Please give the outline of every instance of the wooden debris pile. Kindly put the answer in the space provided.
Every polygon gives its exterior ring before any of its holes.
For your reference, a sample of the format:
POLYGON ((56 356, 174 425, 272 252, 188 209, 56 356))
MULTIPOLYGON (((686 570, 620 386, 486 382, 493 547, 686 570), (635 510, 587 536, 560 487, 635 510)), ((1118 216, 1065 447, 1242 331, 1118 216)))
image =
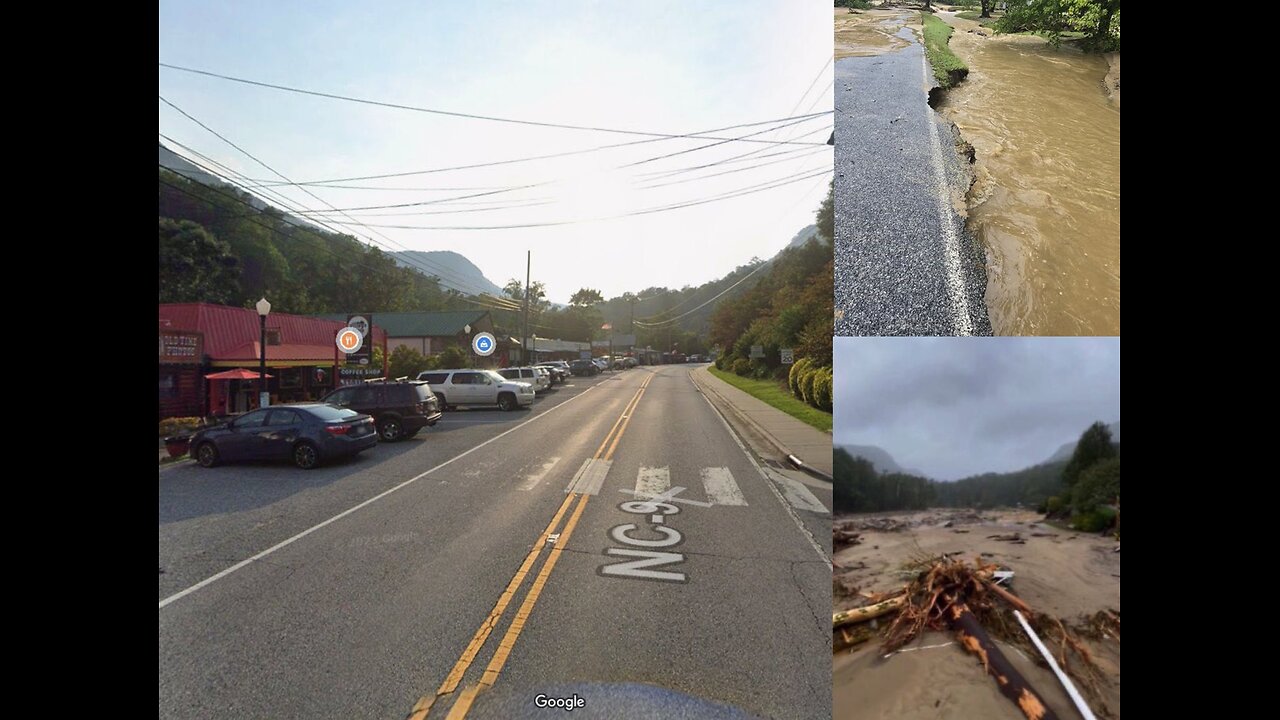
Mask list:
POLYGON ((833 537, 832 542, 834 551, 837 552, 848 547, 862 543, 861 533, 845 528, 833 526, 833 537))
POLYGON ((1078 636, 1119 640, 1119 613, 1110 611, 1099 612, 1072 631, 1056 618, 1034 612, 1023 600, 995 582, 998 567, 977 557, 972 564, 945 556, 916 563, 920 573, 898 594, 888 597, 867 597, 868 605, 833 614, 833 647, 838 650, 880 637, 884 654, 897 651, 928 630, 951 632, 964 650, 976 657, 997 683, 1000 691, 1018 706, 1029 720, 1050 720, 1057 717, 996 644, 992 636, 1021 648, 1026 654, 1054 670, 1077 705, 1087 712, 1089 705, 1100 707, 1103 715, 1110 715, 1097 684, 1103 677, 1078 636), (881 632, 877 627, 877 617, 895 616, 881 632), (1087 703, 1076 689, 1077 684, 1093 702, 1087 703))

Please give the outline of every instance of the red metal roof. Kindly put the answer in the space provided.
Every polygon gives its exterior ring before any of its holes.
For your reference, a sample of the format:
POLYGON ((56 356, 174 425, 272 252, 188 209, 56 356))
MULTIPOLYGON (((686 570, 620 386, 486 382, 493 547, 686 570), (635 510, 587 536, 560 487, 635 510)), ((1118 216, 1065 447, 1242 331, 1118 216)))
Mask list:
MULTIPOLYGON (((259 357, 259 318, 255 310, 205 303, 159 304, 159 327, 163 330, 177 330, 198 331, 204 333, 204 353, 212 361, 234 361, 257 362, 259 357)), ((279 330, 281 344, 267 346, 267 362, 315 360, 319 364, 332 364, 334 357, 334 336, 346 323, 289 314, 272 312, 267 318, 267 329, 279 330)), ((380 346, 385 342, 386 333, 375 325, 373 341, 380 346)))

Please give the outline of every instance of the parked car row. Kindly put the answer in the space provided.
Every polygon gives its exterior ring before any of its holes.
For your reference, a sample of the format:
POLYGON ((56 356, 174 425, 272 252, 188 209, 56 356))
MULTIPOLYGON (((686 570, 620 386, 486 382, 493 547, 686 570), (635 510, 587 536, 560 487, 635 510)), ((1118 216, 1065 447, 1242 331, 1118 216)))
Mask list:
POLYGON ((380 440, 392 442, 415 436, 422 428, 435 425, 441 417, 441 405, 426 381, 372 382, 335 389, 318 402, 287 404, 251 411, 228 422, 198 431, 190 440, 190 455, 203 467, 212 467, 223 462, 246 460, 291 460, 300 468, 311 469, 328 460, 353 455, 374 446, 380 440))
MULTIPOLYGON (((317 402, 280 405, 251 411, 228 422, 198 431, 190 440, 190 456, 207 468, 226 462, 244 460, 291 460, 300 468, 311 469, 328 460, 353 455, 374 446, 378 441, 393 442, 413 437, 425 427, 436 425, 445 410, 474 406, 495 406, 504 411, 530 406, 537 394, 567 380, 571 373, 571 364, 559 361, 530 366, 500 369, 459 369, 423 371, 416 380, 374 381, 337 388, 317 402)), ((596 374, 601 366, 584 360, 596 374)))

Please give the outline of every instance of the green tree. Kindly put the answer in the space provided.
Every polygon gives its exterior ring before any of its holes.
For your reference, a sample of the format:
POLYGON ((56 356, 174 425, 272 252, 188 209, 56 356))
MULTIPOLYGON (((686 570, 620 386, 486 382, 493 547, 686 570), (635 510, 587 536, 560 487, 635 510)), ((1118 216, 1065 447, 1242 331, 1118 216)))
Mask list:
POLYGON ((1111 440, 1111 434, 1106 424, 1099 421, 1092 424, 1081 436, 1070 460, 1062 472, 1063 483, 1069 488, 1073 488, 1083 473, 1099 461, 1117 457, 1117 452, 1111 440))
POLYGON ((419 373, 430 368, 430 364, 427 358, 419 350, 407 345, 400 345, 391 352, 389 360, 389 376, 393 378, 402 377, 416 378, 419 373))
POLYGON ((440 353, 433 356, 437 369, 459 369, 468 367, 473 364, 472 358, 468 352, 457 346, 450 346, 440 353))
MULTIPOLYGON (((456 292, 441 288, 437 280, 424 274, 429 268, 400 267, 392 257, 351 237, 312 228, 232 188, 206 186, 161 168, 158 172, 159 217, 196 223, 228 246, 238 278, 229 296, 215 293, 194 299, 248 307, 265 295, 271 300, 275 311, 306 314, 328 312, 379 312, 409 310, 440 310, 473 307, 456 292)), ((161 288, 175 287, 173 279, 167 279, 161 267, 161 288)))
POLYGON ((823 200, 816 215, 816 222, 819 233, 829 242, 833 241, 835 236, 834 209, 834 182, 832 181, 829 185, 828 195, 823 200))
POLYGON ((1025 2, 1010 3, 1005 15, 997 22, 996 29, 1000 32, 1017 32, 1030 31, 1045 34, 1053 44, 1057 44, 1061 33, 1069 31, 1081 32, 1087 36, 1086 49, 1100 51, 1119 49, 1120 35, 1119 24, 1120 0, 1029 0, 1025 2))
POLYGON ((1120 494, 1120 457, 1111 457, 1095 463, 1082 473, 1073 490, 1072 497, 1073 505, 1077 512, 1088 512, 1100 505, 1109 505, 1117 501, 1120 494))
POLYGON ((159 221, 159 303, 194 302, 228 303, 238 299, 238 264, 227 243, 219 240, 197 223, 185 220, 179 221, 161 217, 159 221))
POLYGON ((584 307, 598 304, 604 302, 604 299, 599 291, 587 288, 582 288, 570 297, 569 304, 576 307, 584 307))

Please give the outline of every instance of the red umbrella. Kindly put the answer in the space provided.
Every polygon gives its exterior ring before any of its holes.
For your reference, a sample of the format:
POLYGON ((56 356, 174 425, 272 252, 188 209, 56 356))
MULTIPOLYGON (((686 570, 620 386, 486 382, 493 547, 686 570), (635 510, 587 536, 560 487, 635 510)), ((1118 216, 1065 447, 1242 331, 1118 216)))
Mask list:
MULTIPOLYGON (((205 375, 206 379, 213 380, 255 380, 259 379, 259 372, 238 368, 237 369, 219 372, 205 375)), ((274 377, 270 374, 266 374, 267 378, 274 377)))

